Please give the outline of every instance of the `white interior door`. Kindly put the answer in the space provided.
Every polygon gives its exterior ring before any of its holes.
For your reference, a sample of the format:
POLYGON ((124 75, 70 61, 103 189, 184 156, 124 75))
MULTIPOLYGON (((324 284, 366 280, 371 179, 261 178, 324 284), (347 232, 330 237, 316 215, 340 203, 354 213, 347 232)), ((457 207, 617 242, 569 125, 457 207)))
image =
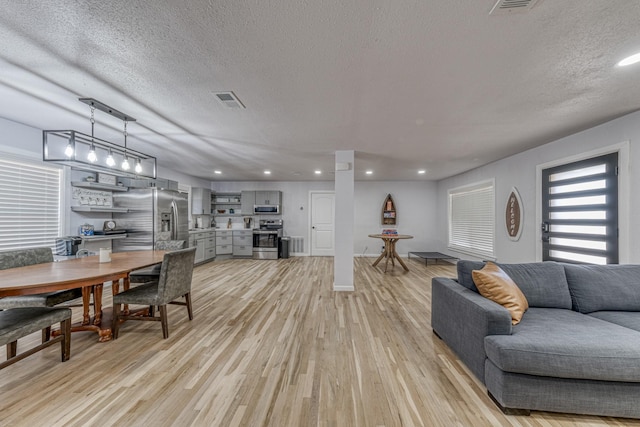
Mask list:
POLYGON ((311 256, 334 256, 334 218, 335 194, 332 192, 311 192, 311 217, 310 221, 311 225, 311 256))

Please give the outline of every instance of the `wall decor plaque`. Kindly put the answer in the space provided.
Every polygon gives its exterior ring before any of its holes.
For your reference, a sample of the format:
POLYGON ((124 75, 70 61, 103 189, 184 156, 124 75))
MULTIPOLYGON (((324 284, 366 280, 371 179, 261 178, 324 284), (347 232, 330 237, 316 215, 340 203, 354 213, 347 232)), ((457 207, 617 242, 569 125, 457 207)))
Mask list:
POLYGON ((505 215, 505 223, 508 236, 511 241, 518 241, 522 232, 523 218, 523 207, 521 198, 516 188, 513 187, 507 200, 505 215))

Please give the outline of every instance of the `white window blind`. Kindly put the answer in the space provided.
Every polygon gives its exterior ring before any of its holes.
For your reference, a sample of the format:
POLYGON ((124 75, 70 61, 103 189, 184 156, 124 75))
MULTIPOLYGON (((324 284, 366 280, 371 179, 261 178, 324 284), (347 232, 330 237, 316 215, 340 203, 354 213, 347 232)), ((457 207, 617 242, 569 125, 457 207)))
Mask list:
POLYGON ((488 181, 456 189, 449 190, 449 249, 477 256, 494 258, 495 212, 495 198, 493 181, 488 181))
POLYGON ((45 246, 54 247, 56 238, 60 231, 60 202, 61 170, 27 162, 0 159, 0 250, 5 250, 45 246))

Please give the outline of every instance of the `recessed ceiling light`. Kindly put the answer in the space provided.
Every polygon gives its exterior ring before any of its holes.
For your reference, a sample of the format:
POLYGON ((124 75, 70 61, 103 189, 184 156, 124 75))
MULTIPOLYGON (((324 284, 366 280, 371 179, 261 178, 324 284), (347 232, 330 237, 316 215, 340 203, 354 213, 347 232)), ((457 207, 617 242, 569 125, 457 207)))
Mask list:
POLYGON ((635 54, 627 57, 623 59, 619 62, 616 64, 619 66, 626 66, 634 64, 638 62, 640 62, 640 52, 635 54))
POLYGON ((216 170, 215 169, 214 174, 220 174, 223 173, 219 170, 216 170))
POLYGON ((266 175, 270 175, 271 173, 271 171, 269 170, 265 170, 264 173, 266 175))
POLYGON ((323 174, 322 173, 322 171, 320 170, 316 170, 313 172, 317 175, 323 174))
POLYGON ((420 170, 418 170, 418 174, 425 174, 426 172, 426 170, 422 169, 420 170))
POLYGON ((365 173, 368 175, 372 175, 373 173, 373 171, 371 170, 367 170, 365 173))

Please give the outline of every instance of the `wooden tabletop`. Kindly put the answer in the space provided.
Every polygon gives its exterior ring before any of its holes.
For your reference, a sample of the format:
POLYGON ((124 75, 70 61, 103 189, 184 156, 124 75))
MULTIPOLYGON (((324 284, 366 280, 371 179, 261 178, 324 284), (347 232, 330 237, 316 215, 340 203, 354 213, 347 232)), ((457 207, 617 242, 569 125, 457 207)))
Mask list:
POLYGON ((414 237, 410 235, 396 234, 371 234, 367 237, 386 239, 410 239, 414 237))
POLYGON ((111 262, 99 263, 99 256, 92 256, 57 262, 39 264, 23 267, 7 269, 0 271, 0 297, 19 295, 27 295, 66 289, 78 288, 120 279, 127 276, 131 271, 162 262, 165 251, 135 251, 111 254, 111 262))

